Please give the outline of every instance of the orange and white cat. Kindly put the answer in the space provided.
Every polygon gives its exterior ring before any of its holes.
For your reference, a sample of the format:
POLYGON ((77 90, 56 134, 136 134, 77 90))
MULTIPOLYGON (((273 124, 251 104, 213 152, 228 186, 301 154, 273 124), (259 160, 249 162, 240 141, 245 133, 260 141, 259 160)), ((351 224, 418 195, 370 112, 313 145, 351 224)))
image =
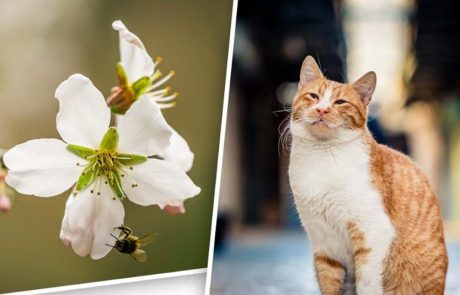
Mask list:
POLYGON ((391 294, 443 294, 448 261, 443 232, 443 224, 437 199, 424 175, 408 157, 376 142, 366 127, 367 109, 376 85, 376 76, 374 72, 367 73, 354 83, 344 84, 325 79, 313 58, 308 55, 302 66, 298 91, 293 103, 290 127, 292 138, 292 146, 289 169, 289 177, 299 215, 313 247, 316 274, 322 294, 349 294, 368 295, 391 294))

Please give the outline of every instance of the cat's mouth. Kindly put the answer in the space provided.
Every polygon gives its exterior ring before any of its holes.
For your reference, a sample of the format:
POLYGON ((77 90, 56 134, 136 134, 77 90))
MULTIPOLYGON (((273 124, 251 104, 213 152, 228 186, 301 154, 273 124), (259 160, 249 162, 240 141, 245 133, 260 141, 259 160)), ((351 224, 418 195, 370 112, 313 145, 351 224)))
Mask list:
POLYGON ((328 123, 327 122, 324 118, 319 118, 319 119, 315 121, 310 125, 317 126, 322 126, 329 127, 328 123))

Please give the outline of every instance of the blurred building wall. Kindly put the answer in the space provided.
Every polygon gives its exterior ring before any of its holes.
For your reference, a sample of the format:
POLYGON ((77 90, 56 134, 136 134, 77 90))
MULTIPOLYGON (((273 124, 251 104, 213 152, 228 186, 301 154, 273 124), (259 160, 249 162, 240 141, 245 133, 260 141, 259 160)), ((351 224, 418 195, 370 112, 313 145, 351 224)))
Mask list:
POLYGON ((279 145, 280 125, 287 118, 291 95, 288 102, 280 98, 292 85, 297 83, 302 61, 309 54, 313 55, 325 70, 328 77, 342 82, 346 77, 345 64, 346 47, 343 38, 340 15, 337 11, 341 1, 329 1, 319 0, 309 1, 295 0, 291 1, 271 0, 240 0, 238 10, 232 75, 231 100, 228 111, 226 143, 220 201, 220 212, 234 217, 237 224, 284 226, 288 224, 298 227, 297 214, 292 204, 287 178, 287 155, 279 145))

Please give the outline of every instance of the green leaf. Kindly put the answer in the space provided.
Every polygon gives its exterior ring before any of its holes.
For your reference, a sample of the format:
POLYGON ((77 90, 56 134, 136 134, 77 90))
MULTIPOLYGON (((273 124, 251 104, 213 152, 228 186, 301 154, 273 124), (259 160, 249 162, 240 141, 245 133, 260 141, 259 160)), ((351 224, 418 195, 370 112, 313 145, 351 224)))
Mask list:
POLYGON ((128 198, 123 190, 121 183, 121 179, 119 174, 118 171, 114 170, 113 172, 113 176, 110 180, 109 178, 109 183, 111 187, 119 199, 122 200, 126 198, 128 198))
POLYGON ((96 172, 91 165, 83 171, 78 180, 76 185, 76 189, 77 191, 81 191, 82 190, 95 181, 96 177, 96 172))
POLYGON ((87 159, 87 158, 96 154, 96 151, 90 148, 85 147, 77 145, 69 144, 68 143, 67 148, 68 150, 73 153, 82 158, 87 159))
POLYGON ((120 86, 124 86, 128 84, 128 81, 126 73, 121 63, 118 63, 116 67, 117 71, 117 75, 119 80, 119 84, 120 86))
POLYGON ((132 84, 132 88, 135 94, 135 96, 136 98, 143 94, 147 87, 149 87, 152 83, 151 79, 147 76, 144 76, 139 79, 132 84))
POLYGON ((142 156, 138 155, 128 154, 122 154, 124 153, 116 155, 116 158, 119 163, 125 166, 130 166, 140 164, 146 161, 147 159, 147 157, 142 156))
POLYGON ((119 138, 117 130, 115 127, 110 127, 104 136, 101 142, 100 146, 102 150, 113 151, 115 151, 117 147, 119 138))

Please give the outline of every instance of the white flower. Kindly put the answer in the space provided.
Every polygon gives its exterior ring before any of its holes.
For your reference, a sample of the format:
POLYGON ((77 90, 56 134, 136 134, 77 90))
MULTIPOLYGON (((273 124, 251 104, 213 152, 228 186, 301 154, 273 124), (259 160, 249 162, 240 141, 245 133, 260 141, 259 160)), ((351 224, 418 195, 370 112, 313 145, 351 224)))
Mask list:
MULTIPOLYGON (((158 104, 160 108, 166 108, 174 106, 173 99, 177 96, 177 92, 168 96, 169 87, 163 87, 165 83, 174 75, 173 71, 163 78, 161 72, 156 67, 161 59, 157 59, 155 63, 147 52, 142 42, 137 36, 130 32, 120 20, 113 22, 113 28, 119 32, 120 52, 121 66, 118 66, 118 72, 120 85, 114 88, 111 96, 109 97, 108 102, 114 112, 124 113, 125 109, 129 108, 129 104, 141 95, 145 95, 151 98, 158 104)), ((186 141, 177 132, 173 131, 170 145, 164 152, 159 154, 164 159, 174 163, 187 172, 192 168, 194 155, 186 141)))
POLYGON ((73 248, 78 255, 85 256, 90 254, 93 259, 103 258, 111 249, 107 244, 113 244, 113 239, 110 234, 118 235, 119 231, 113 229, 123 223, 124 211, 121 201, 126 198, 140 205, 157 205, 162 209, 166 206, 175 206, 198 194, 200 190, 181 169, 166 161, 147 157, 163 153, 168 146, 172 131, 164 119, 158 106, 147 97, 141 95, 121 119, 117 128, 109 127, 111 115, 103 96, 87 77, 77 74, 70 77, 57 88, 55 96, 59 101, 59 112, 56 119, 57 129, 63 140, 53 139, 42 139, 30 140, 11 149, 4 155, 4 162, 10 170, 5 181, 20 193, 46 197, 52 196, 62 193, 76 184, 75 189, 68 199, 61 230, 61 239, 73 248))

